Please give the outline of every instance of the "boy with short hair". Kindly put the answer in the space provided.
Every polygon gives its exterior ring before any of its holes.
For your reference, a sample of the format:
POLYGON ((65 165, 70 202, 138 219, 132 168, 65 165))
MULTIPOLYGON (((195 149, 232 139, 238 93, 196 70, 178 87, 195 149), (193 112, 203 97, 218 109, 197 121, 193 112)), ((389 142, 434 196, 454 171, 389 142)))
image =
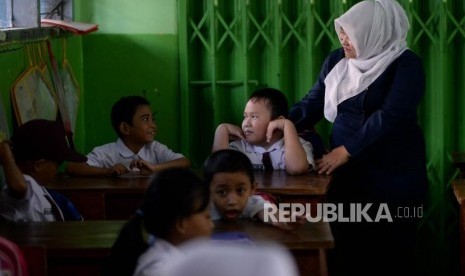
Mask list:
POLYGON ((256 169, 263 169, 267 170, 280 169, 285 169, 287 173, 295 175, 306 173, 314 167, 314 162, 311 144, 298 136, 296 129, 293 123, 286 118, 288 113, 288 103, 286 97, 281 91, 271 88, 263 88, 255 91, 250 97, 245 107, 242 128, 238 126, 226 123, 219 125, 216 129, 212 152, 222 149, 230 148, 241 151, 247 155, 256 169), (230 138, 234 140, 230 144, 230 138))
MULTIPOLYGON (((55 178, 58 168, 63 161, 85 162, 86 157, 70 149, 65 134, 63 126, 54 121, 35 119, 27 122, 19 127, 14 133, 11 139, 11 148, 7 141, 0 141, 0 162, 4 168, 6 184, 1 194, 0 205, 0 216, 4 219, 14 221, 60 221, 69 219, 66 215, 68 210, 61 208, 55 199, 56 192, 49 191, 43 186, 55 178)), ((78 218, 72 220, 83 220, 79 213, 78 218)))
MULTIPOLYGON (((265 220, 264 215, 265 204, 275 204, 266 201, 259 195, 255 195, 256 185, 254 171, 251 161, 245 154, 239 151, 231 149, 223 149, 215 152, 210 155, 203 166, 203 173, 205 180, 210 186, 211 200, 210 215, 212 220, 235 220, 245 218, 259 219, 261 221, 265 220)), ((269 222, 278 227, 287 230, 292 230, 297 226, 303 224, 305 217, 298 217, 296 223, 269 222)))
POLYGON ((120 99, 113 105, 111 115, 112 126, 119 137, 117 141, 96 147, 87 155, 87 163, 68 163, 66 170, 70 175, 87 176, 108 176, 119 175, 130 172, 134 170, 146 175, 166 168, 183 167, 187 168, 190 167, 190 161, 180 153, 175 153, 165 145, 160 143, 154 139, 157 129, 150 107, 150 103, 144 97, 138 96, 127 96, 120 99))

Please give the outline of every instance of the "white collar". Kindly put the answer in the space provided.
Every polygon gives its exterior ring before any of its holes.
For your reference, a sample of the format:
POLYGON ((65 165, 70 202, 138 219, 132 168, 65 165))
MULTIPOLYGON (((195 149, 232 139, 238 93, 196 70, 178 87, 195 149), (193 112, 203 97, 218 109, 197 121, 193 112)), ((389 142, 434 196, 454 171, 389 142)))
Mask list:
POLYGON ((275 150, 277 150, 283 147, 284 142, 284 138, 282 138, 276 142, 267 149, 264 148, 264 147, 256 145, 252 145, 246 142, 246 150, 251 152, 262 153, 267 152, 271 152, 275 150))

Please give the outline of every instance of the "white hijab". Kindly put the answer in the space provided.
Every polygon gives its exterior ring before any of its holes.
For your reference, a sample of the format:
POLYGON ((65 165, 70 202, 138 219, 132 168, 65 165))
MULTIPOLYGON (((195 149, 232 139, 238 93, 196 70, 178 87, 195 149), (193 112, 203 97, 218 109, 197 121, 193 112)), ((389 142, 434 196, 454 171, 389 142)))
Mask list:
POLYGON ((408 19, 402 7, 394 0, 376 0, 374 1, 362 1, 355 5, 344 14, 335 20, 335 25, 336 33, 339 34, 341 28, 343 29, 355 48, 356 54, 356 58, 344 58, 336 64, 334 68, 330 71, 325 80, 326 87, 324 112, 325 116, 329 121, 334 122, 337 114, 337 105, 345 100, 354 96, 362 92, 382 74, 389 65, 407 49, 407 45, 406 38, 409 25, 408 19))

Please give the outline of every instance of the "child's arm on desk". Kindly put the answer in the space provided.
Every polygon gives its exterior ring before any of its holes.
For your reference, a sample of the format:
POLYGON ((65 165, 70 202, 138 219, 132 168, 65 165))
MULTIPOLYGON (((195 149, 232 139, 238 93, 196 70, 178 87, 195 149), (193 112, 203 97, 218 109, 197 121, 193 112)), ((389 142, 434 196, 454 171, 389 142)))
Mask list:
POLYGON ((123 174, 129 172, 125 166, 121 164, 117 164, 109 168, 97 167, 91 166, 84 162, 68 162, 66 165, 66 173, 75 176, 115 176, 123 174))
POLYGON ((146 175, 162 170, 170 168, 189 168, 191 164, 189 159, 183 157, 177 159, 158 164, 152 164, 149 162, 145 160, 139 159, 141 160, 133 160, 130 164, 130 169, 137 168, 141 171, 141 174, 146 175))
MULTIPOLYGON (((257 213, 256 217, 260 220, 264 222, 272 225, 281 229, 290 231, 295 229, 305 224, 306 222, 306 217, 303 215, 295 216, 295 221, 287 222, 283 222, 279 221, 279 220, 281 216, 279 213, 279 209, 277 212, 272 212, 271 216, 272 216, 277 220, 275 221, 270 218, 265 219, 265 210, 263 209, 257 213)), ((278 209, 275 204, 271 203, 267 203, 267 207, 266 205, 265 208, 269 208, 273 210, 277 210, 278 209)), ((286 219, 288 219, 292 220, 292 216, 291 218, 286 217, 286 219)))
POLYGON ((5 141, 0 142, 0 163, 3 167, 4 172, 7 186, 8 185, 10 195, 15 198, 24 198, 27 191, 27 184, 24 177, 22 173, 16 164, 9 144, 5 141))

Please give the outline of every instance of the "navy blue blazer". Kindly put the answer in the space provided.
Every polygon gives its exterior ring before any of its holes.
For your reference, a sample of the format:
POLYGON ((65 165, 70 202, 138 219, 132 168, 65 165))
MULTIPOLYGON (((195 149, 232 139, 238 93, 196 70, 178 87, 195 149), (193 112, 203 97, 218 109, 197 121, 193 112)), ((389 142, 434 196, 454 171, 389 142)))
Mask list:
MULTIPOLYGON (((423 135, 417 121, 417 108, 424 94, 425 88, 425 78, 422 63, 419 57, 410 50, 406 50, 363 92, 340 103, 337 108, 337 115, 332 128, 330 143, 331 149, 344 145, 352 157, 347 164, 359 178, 362 174, 364 179, 370 183, 365 185, 374 187, 373 182, 379 182, 380 178, 385 178, 382 185, 393 185, 392 182, 399 184, 399 189, 403 185, 415 190, 420 186, 426 187, 426 166, 425 147, 423 135)), ((332 69, 344 56, 342 48, 332 52, 326 59, 316 83, 303 99, 291 107, 289 117, 296 125, 298 131, 310 128, 323 118, 325 87, 324 81, 327 75, 332 69)))

